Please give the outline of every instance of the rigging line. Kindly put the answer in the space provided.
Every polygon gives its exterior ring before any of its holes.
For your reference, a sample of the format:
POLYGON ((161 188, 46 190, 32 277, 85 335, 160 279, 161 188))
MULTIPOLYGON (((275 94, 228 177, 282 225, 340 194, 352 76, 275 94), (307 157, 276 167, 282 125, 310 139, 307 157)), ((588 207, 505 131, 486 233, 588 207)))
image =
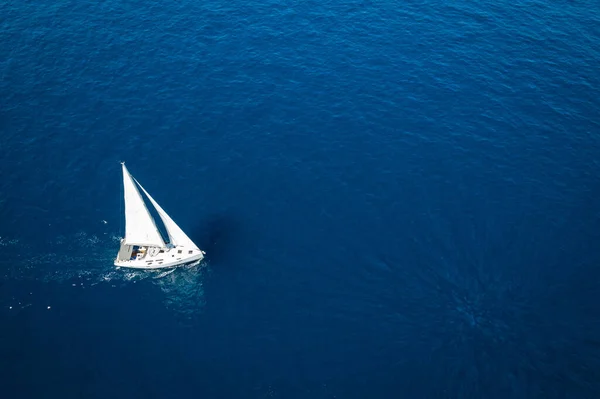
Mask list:
MULTIPOLYGON (((119 192, 119 196, 120 196, 119 200, 120 208, 119 221, 120 219, 119 228, 119 232, 120 238, 124 238, 124 209, 123 211, 124 203, 124 182, 122 178, 122 184, 120 185, 121 189, 119 192)), ((120 162, 121 165, 125 162, 120 162)))

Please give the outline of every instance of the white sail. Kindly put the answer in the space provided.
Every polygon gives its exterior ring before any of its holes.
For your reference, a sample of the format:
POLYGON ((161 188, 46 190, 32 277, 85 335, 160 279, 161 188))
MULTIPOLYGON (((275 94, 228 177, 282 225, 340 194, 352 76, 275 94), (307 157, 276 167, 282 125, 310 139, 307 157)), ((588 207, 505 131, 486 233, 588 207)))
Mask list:
POLYGON ((185 246, 190 248, 199 249, 193 242, 162 208, 150 195, 136 179, 136 182, 143 191, 157 211, 162 220, 164 224, 170 239, 170 243, 176 246, 185 246))
POLYGON ((125 207, 125 243, 129 245, 152 246, 164 247, 165 244, 156 225, 145 204, 135 184, 124 163, 122 164, 123 172, 125 207))

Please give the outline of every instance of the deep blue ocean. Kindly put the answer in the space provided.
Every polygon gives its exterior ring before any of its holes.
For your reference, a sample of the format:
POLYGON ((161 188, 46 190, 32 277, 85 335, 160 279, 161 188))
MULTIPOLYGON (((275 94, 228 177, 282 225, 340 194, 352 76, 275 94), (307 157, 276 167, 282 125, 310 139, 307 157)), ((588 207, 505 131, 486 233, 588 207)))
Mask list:
POLYGON ((55 398, 409 398, 600 398, 600 7, 596 1, 542 0, 491 1, 215 0, 166 2, 131 0, 4 0, 0 5, 0 397, 4 399, 55 398), (207 254, 202 264, 167 272, 134 272, 112 266, 124 231, 121 161, 125 161, 132 174, 207 254))

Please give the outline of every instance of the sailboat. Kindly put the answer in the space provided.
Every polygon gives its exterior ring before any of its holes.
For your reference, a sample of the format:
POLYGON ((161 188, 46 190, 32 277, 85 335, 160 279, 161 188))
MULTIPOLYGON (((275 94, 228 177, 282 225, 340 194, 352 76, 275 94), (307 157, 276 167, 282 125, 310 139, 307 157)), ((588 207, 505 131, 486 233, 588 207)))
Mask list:
POLYGON ((164 210, 129 172, 124 162, 121 162, 123 175, 125 208, 125 237, 120 240, 120 248, 113 265, 120 267, 143 269, 149 269, 170 268, 187 264, 203 259, 205 254, 183 231, 164 210), (163 238, 137 187, 143 192, 158 214, 167 231, 169 239, 168 244, 163 238))

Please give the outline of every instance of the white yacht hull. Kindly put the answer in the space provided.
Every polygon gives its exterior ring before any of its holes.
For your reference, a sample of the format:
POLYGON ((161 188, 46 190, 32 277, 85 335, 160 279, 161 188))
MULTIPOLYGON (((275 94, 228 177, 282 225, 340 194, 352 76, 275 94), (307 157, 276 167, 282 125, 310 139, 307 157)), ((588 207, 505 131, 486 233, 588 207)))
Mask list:
POLYGON ((133 261, 115 261, 114 265, 118 267, 137 269, 149 269, 147 270, 155 269, 170 268, 182 266, 192 263, 199 260, 203 259, 203 254, 198 255, 187 258, 177 261, 170 262, 166 262, 162 264, 151 264, 149 265, 144 262, 135 260, 133 261))
POLYGON ((187 248, 183 246, 179 246, 172 248, 146 247, 140 247, 128 245, 122 242, 120 251, 114 262, 115 266, 120 267, 138 269, 154 269, 171 268, 181 266, 204 259, 204 252, 197 248, 187 248))

